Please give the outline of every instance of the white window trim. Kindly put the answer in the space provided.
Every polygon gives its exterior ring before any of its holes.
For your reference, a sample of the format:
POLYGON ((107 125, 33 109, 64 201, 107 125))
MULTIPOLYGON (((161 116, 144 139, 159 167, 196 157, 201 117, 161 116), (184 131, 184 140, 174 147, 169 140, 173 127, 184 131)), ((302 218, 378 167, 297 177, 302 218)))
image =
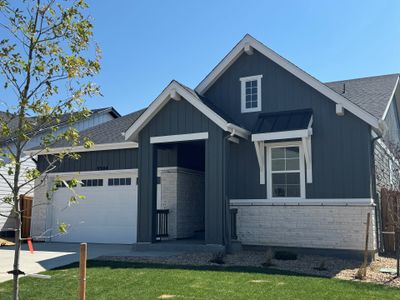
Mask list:
POLYGON ((261 111, 261 92, 262 94, 261 85, 261 80, 263 77, 263 75, 254 75, 256 76, 252 76, 244 77, 240 78, 241 86, 241 111, 242 113, 255 112, 261 111), (246 82, 253 81, 254 81, 257 80, 257 107, 253 108, 246 108, 246 82))
POLYGON ((305 173, 304 152, 303 145, 301 141, 295 141, 293 142, 285 142, 279 143, 265 144, 266 148, 267 162, 266 161, 267 179, 267 199, 279 200, 280 199, 284 200, 291 199, 305 199, 305 191, 306 187, 305 180, 305 173), (271 148, 279 148, 281 147, 299 147, 300 171, 300 197, 272 197, 272 179, 271 156, 271 148))

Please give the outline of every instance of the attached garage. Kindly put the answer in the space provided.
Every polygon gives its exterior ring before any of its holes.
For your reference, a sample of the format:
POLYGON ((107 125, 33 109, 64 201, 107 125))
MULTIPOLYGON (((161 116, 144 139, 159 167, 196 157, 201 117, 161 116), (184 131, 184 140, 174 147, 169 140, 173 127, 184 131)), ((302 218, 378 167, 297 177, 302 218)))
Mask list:
MULTIPOLYGON (((50 240, 56 242, 76 242, 129 244, 136 243, 137 237, 137 197, 136 172, 112 172, 102 171, 100 172, 89 172, 77 178, 82 182, 73 190, 79 195, 83 195, 87 198, 78 201, 80 203, 70 203, 69 199, 73 196, 73 192, 67 188, 61 185, 54 194, 51 207, 48 213, 48 221, 52 223, 48 227, 52 228, 53 235, 50 240), (65 223, 67 226, 67 233, 63 234, 57 234, 59 223, 65 223)), ((65 176, 63 180, 71 179, 71 177, 65 176)))

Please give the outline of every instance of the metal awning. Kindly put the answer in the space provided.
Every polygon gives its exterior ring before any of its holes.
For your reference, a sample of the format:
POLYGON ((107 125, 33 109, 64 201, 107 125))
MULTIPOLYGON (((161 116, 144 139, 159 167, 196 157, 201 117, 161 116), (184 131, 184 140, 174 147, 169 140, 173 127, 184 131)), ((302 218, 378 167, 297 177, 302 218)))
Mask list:
POLYGON ((312 109, 305 109, 303 110, 299 110, 279 112, 261 114, 258 119, 252 135, 252 141, 254 142, 258 161, 260 169, 260 184, 265 184, 265 143, 280 140, 297 139, 301 139, 302 141, 306 163, 307 183, 312 183, 312 166, 311 143, 313 116, 312 109))

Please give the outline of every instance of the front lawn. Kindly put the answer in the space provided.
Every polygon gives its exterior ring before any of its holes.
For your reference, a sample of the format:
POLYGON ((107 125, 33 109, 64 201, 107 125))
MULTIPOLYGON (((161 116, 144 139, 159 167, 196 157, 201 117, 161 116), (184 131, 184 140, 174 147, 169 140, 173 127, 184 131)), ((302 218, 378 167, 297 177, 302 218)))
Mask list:
MULTIPOLYGON (((124 262, 88 261, 87 299, 182 299, 400 299, 400 290, 383 286, 323 278, 302 276, 290 273, 258 268, 185 267, 143 264, 124 262)), ((21 278, 21 299, 58 299, 76 299, 77 295, 78 273, 77 263, 69 266, 44 273, 52 276, 51 280, 30 278, 21 278)), ((0 284, 0 299, 11 299, 11 281, 0 284)))

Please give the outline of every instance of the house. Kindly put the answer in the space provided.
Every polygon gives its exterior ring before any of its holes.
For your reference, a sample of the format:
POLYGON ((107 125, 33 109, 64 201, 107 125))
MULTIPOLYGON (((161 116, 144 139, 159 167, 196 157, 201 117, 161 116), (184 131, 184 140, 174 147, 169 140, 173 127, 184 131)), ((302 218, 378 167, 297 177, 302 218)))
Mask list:
MULTIPOLYGON (((355 251, 364 249, 367 214, 372 213, 369 250, 377 250, 381 232, 379 213, 379 192, 381 187, 393 184, 395 160, 390 151, 390 145, 399 143, 399 117, 398 112, 400 93, 397 74, 322 83, 247 34, 193 90, 173 80, 146 109, 82 131, 82 135, 91 137, 97 145, 89 150, 78 147, 71 150, 81 153, 80 161, 65 161, 48 178, 45 185, 35 196, 34 203, 43 203, 45 193, 56 177, 67 180, 75 175, 82 181, 75 191, 88 197, 67 208, 71 190, 60 187, 54 194, 52 204, 37 206, 33 213, 32 236, 40 237, 43 232, 52 232, 48 241, 144 244, 167 239, 196 238, 207 244, 228 246, 236 239, 245 245, 257 245, 355 251), (61 221, 69 225, 69 233, 62 235, 57 234, 57 226, 61 221)), ((69 144, 55 144, 47 155, 38 158, 39 169, 46 165, 46 159, 69 144)))
MULTIPOLYGON (((2 201, 5 197, 11 194, 11 190, 4 179, 5 178, 0 178, 0 236, 8 236, 13 235, 14 221, 9 217, 11 206, 2 201)), ((91 115, 86 119, 77 121, 74 126, 78 130, 82 130, 119 117, 119 113, 112 107, 107 108, 93 109, 91 115)), ((45 134, 41 133, 31 138, 27 143, 24 149, 29 149, 40 145, 45 134)), ((65 114, 61 118, 58 130, 53 134, 56 136, 66 131, 70 125, 68 124, 69 114, 65 114)), ((12 118, 4 112, 0 112, 0 117, 3 119, 10 118, 9 125, 11 132, 17 127, 17 118, 12 118)), ((7 144, 13 150, 12 135, 5 137, 0 137, 0 146, 5 149, 7 144)), ((33 160, 29 159, 24 161, 21 167, 23 174, 27 170, 35 168, 35 164, 33 160)), ((25 185, 21 190, 21 194, 28 193, 29 196, 33 194, 31 185, 25 185)), ((13 177, 7 174, 7 167, 3 168, 0 168, 0 172, 9 180, 13 177)))

